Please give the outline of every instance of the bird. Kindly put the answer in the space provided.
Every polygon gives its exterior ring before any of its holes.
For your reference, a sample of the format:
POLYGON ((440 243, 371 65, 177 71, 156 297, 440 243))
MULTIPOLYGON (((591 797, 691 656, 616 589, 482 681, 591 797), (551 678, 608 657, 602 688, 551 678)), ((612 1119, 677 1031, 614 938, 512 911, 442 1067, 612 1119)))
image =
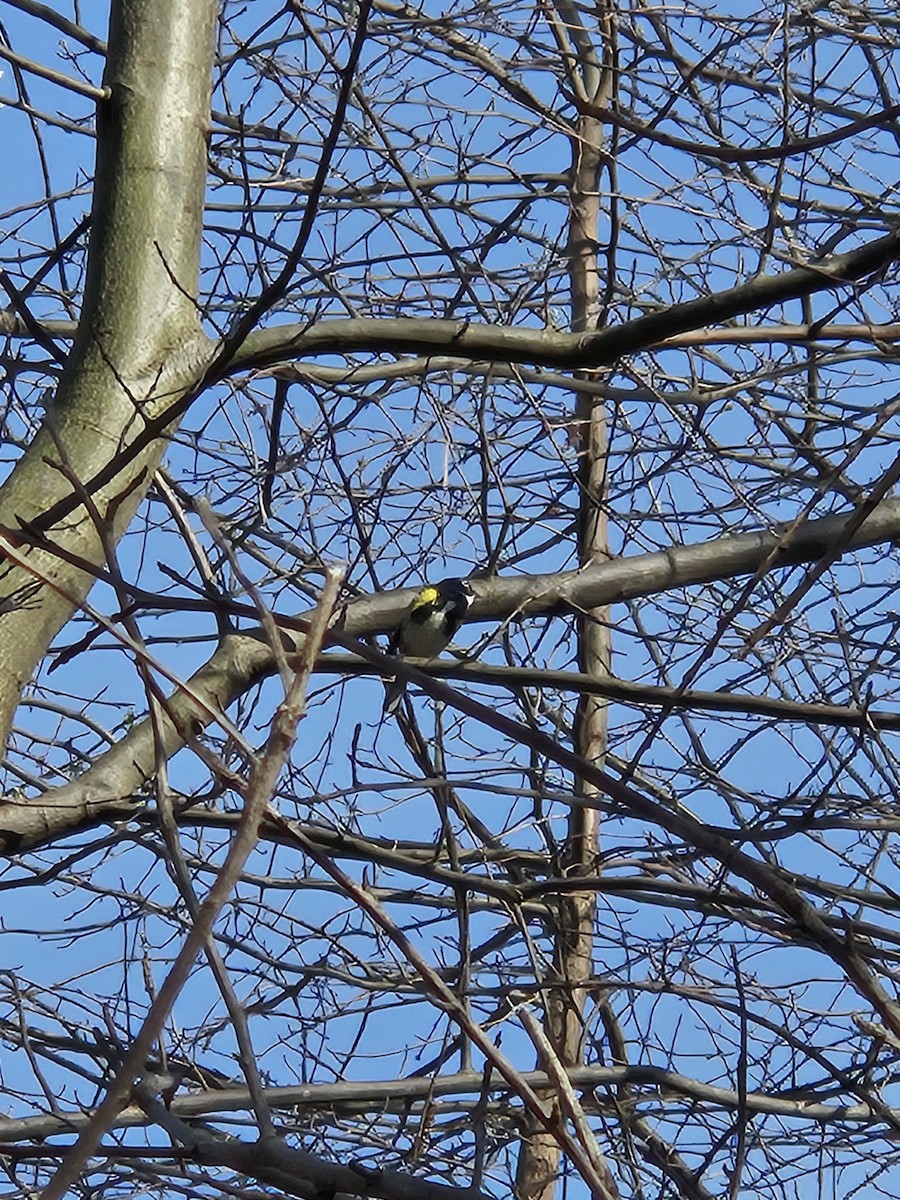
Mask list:
MULTIPOLYGON (((388 652, 402 657, 432 659, 439 655, 450 642, 461 624, 474 596, 468 580, 457 578, 447 578, 434 585, 427 585, 415 596, 391 640, 388 652)), ((396 677, 387 684, 384 708, 385 716, 394 713, 399 706, 405 691, 405 681, 396 677)))

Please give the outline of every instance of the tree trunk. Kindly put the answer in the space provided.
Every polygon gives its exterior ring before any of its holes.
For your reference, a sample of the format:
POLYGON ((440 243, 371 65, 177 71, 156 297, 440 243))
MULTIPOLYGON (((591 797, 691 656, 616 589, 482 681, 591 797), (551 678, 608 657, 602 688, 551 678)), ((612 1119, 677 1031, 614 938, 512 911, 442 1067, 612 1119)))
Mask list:
POLYGON ((8 563, 0 584, 0 613, 0 734, 5 742, 21 692, 55 636, 90 589, 95 569, 123 534, 147 490, 167 443, 158 436, 92 496, 93 506, 75 505, 57 525, 40 530, 48 545, 36 547, 22 523, 34 524, 55 504, 73 496, 113 460, 145 429, 145 420, 167 410, 200 375, 211 344, 200 329, 197 295, 217 0, 113 0, 104 84, 109 96, 98 103, 96 168, 84 302, 75 339, 41 430, 0 491, 0 525, 27 554, 29 570, 8 563), (82 560, 79 565, 55 555, 54 546, 82 560))
MULTIPOLYGON (((568 244, 572 331, 583 332, 596 330, 602 322, 598 236, 600 213, 600 177, 604 159, 604 133, 599 118, 581 117, 572 140, 573 157, 568 244)), ((554 973, 546 993, 545 1032, 564 1067, 575 1067, 583 1062, 585 983, 593 976, 594 893, 588 890, 560 897, 554 939, 554 973)), ((605 508, 607 433, 603 401, 579 391, 574 400, 579 443, 578 563, 582 567, 609 557, 605 508)), ((532 1123, 523 1142, 517 1169, 517 1200, 552 1200, 560 1170, 560 1148, 552 1134, 532 1123)), ((562 857, 561 874, 570 877, 596 872, 599 843, 599 812, 588 808, 572 808, 562 857)), ((585 612, 578 622, 579 671, 606 676, 612 665, 607 606, 585 612)), ((598 697, 582 696, 576 712, 573 741, 579 755, 601 767, 606 753, 607 704, 598 697)), ((582 91, 590 84, 593 104, 606 104, 610 82, 608 29, 604 30, 604 67, 583 58, 577 80, 582 91)), ((588 795, 597 789, 577 778, 575 789, 588 795)))

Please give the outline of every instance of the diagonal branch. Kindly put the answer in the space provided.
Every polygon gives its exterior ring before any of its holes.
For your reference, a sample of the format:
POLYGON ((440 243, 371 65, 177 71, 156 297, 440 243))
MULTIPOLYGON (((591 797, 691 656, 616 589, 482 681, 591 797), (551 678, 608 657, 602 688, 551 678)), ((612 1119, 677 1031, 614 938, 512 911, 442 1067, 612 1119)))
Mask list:
MULTIPOLYGON (((154 774, 157 752, 171 758, 185 743, 179 730, 206 728, 215 712, 223 712, 251 686, 275 670, 273 655, 263 636, 251 632, 226 636, 208 662, 169 700, 157 741, 152 721, 138 721, 118 744, 98 757, 90 770, 37 800, 8 797, 0 805, 0 844, 6 853, 18 852, 104 820, 122 819, 132 808, 128 798, 141 790, 154 774)), ((597 564, 580 571, 537 576, 529 575, 475 581, 476 598, 467 616, 469 620, 497 619, 518 611, 528 615, 567 612, 752 573, 776 551, 778 567, 816 560, 843 538, 847 516, 837 515, 805 523, 793 531, 789 545, 781 545, 781 532, 759 531, 597 564)), ((340 629, 329 632, 330 643, 358 652, 357 638, 394 629, 417 589, 404 589, 365 597, 345 607, 340 629)), ((868 546, 900 538, 900 499, 883 502, 849 540, 846 550, 868 546)), ((368 649, 367 662, 417 680, 426 676, 408 664, 368 649)), ((308 616, 276 618, 280 630, 302 636, 308 626, 308 616)), ((454 698, 455 692, 445 686, 444 693, 454 698)))

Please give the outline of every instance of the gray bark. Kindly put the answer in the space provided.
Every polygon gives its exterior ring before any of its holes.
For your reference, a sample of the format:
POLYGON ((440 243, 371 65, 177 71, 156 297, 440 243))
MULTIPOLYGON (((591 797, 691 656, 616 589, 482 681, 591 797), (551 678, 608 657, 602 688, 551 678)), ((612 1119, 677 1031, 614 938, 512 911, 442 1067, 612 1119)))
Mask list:
MULTIPOLYGON (((204 191, 216 0, 118 0, 112 5, 108 58, 103 82, 109 97, 98 106, 96 171, 86 286, 78 327, 56 396, 50 401, 42 429, 0 490, 0 525, 27 555, 28 569, 8 566, 0 583, 0 599, 18 595, 20 588, 40 585, 27 605, 8 602, 0 623, 0 735, 5 742, 21 692, 57 632, 67 621, 94 581, 91 572, 29 543, 20 531, 117 458, 150 418, 198 379, 210 354, 196 305, 204 191)), ((122 455, 123 470, 93 496, 94 512, 80 504, 58 527, 45 531, 48 540, 97 567, 125 530, 145 493, 166 445, 160 437, 137 456, 122 455)))

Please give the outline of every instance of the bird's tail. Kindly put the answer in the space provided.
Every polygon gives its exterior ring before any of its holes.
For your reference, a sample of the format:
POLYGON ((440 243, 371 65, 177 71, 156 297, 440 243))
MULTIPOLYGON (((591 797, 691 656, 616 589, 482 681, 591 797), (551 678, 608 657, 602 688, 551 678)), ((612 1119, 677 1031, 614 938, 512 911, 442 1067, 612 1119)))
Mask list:
POLYGON ((405 691, 405 681, 398 678, 394 678, 386 683, 385 697, 383 709, 383 715, 388 716, 393 715, 399 707, 402 701, 405 691))

